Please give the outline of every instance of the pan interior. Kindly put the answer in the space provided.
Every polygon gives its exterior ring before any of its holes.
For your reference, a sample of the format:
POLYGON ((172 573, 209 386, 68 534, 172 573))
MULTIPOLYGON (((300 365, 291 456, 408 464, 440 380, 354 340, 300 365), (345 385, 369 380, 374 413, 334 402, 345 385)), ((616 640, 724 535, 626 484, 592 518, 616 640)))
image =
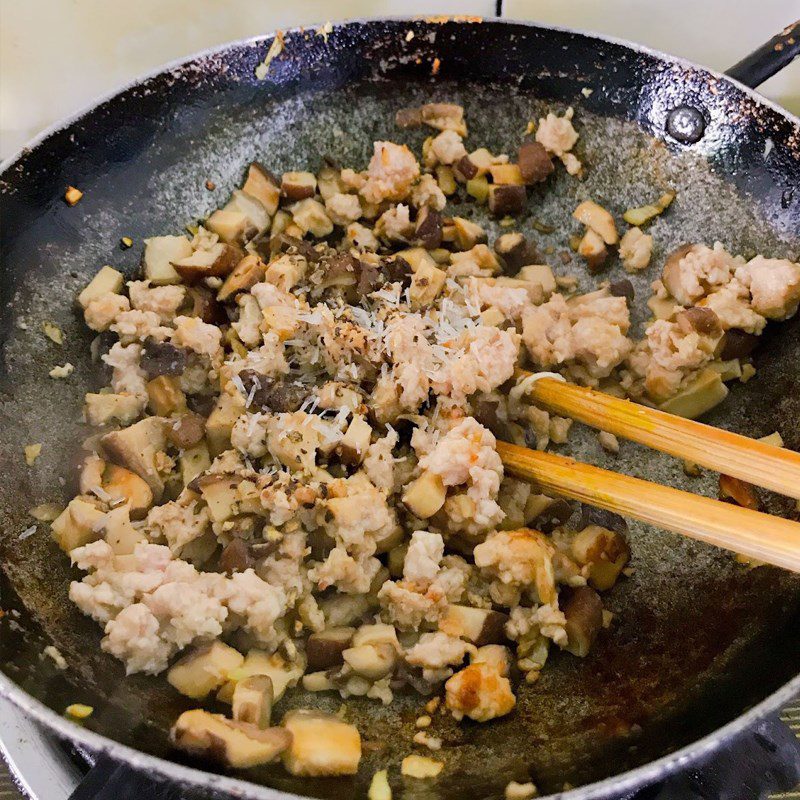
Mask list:
MULTIPOLYGON (((306 89, 280 96, 248 81, 189 83, 160 107, 133 92, 144 108, 140 117, 111 107, 82 131, 80 142, 57 164, 34 159, 4 187, 4 209, 9 211, 2 266, 3 364, 0 404, 0 448, 4 468, 0 491, 0 541, 3 569, 0 656, 3 672, 58 713, 75 701, 95 707, 86 727, 141 750, 175 759, 165 735, 176 715, 189 706, 161 679, 125 675, 119 663, 99 651, 100 629, 67 602, 68 581, 76 576, 41 524, 30 538, 18 537, 32 522, 26 511, 38 503, 68 499, 79 445, 86 432, 80 421, 83 392, 102 383, 88 353, 91 339, 71 304, 75 293, 104 262, 135 272, 145 235, 173 232, 202 217, 238 185, 248 162, 258 158, 276 172, 318 166, 323 155, 361 169, 378 139, 410 143, 419 154, 423 133, 397 130, 392 120, 398 107, 434 100, 463 103, 470 130, 468 145, 513 154, 530 119, 567 105, 524 87, 443 77, 346 81, 334 91, 306 89), (68 182, 84 190, 84 200, 71 210, 58 200, 68 182), (41 334, 44 321, 56 322, 66 334, 60 347, 41 334), (62 673, 41 651, 52 642, 70 665, 62 673), (31 469, 24 463, 23 446, 43 442, 42 454, 31 469), (69 380, 52 380, 47 371, 68 361, 76 367, 69 380), (131 251, 117 247, 122 235, 135 239, 131 251), (16 192, 14 180, 34 187, 16 192)), ((520 687, 516 712, 489 725, 456 724, 446 716, 436 717, 434 733, 442 738, 447 778, 423 789, 392 771, 392 780, 408 797, 475 798, 501 796, 508 780, 534 781, 544 793, 616 774, 678 748, 737 716, 795 674, 800 650, 800 581, 775 569, 744 569, 728 554, 634 522, 631 526, 632 572, 606 598, 615 621, 585 660, 555 652, 537 684, 520 687)), ((528 214, 515 227, 536 241, 557 274, 577 276, 584 291, 595 283, 578 260, 567 260, 572 208, 588 197, 617 212, 653 200, 668 188, 678 192, 673 206, 649 228, 656 241, 651 267, 635 277, 637 331, 647 319, 646 298, 667 252, 686 241, 722 242, 736 254, 798 255, 800 241, 786 237, 700 155, 673 151, 631 122, 586 107, 573 98, 586 176, 581 182, 560 170, 545 189, 533 191, 528 214)), ((710 423, 758 437, 779 429, 788 447, 799 448, 800 326, 789 324, 769 335, 757 357, 757 380, 733 387, 729 398, 708 417, 710 423)), ((420 698, 404 697, 387 709, 371 701, 348 700, 345 716, 358 725, 366 745, 360 775, 352 780, 293 780, 278 767, 247 772, 246 778, 292 792, 322 797, 363 796, 372 773, 409 755, 420 698)), ((687 478, 679 462, 625 442, 617 458, 600 449, 594 433, 576 425, 563 451, 599 465, 698 492, 716 494, 716 475, 687 478)), ((336 711, 342 703, 337 696, 290 694, 276 710, 310 705, 336 711)), ((502 230, 470 203, 456 212, 480 220, 494 237, 502 230)), ((770 510, 788 513, 788 502, 769 497, 770 510)), ((602 279, 627 277, 616 261, 602 279)))

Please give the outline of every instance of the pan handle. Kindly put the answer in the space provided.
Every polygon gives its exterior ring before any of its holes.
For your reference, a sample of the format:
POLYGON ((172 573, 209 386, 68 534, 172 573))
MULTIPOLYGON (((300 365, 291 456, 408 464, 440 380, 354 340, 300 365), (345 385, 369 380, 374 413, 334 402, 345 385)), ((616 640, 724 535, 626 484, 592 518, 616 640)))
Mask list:
POLYGON ((70 796, 69 800, 181 800, 183 795, 178 787, 162 781, 158 781, 107 756, 99 756, 93 766, 70 796))
POLYGON ((751 88, 755 88, 787 66, 800 54, 800 19, 773 37, 767 42, 726 71, 726 75, 751 88))

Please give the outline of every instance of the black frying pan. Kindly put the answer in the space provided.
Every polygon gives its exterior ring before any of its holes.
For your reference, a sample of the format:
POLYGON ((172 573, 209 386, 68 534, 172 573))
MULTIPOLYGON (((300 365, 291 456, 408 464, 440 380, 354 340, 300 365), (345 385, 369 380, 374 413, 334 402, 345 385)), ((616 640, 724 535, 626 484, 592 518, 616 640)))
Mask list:
MULTIPOLYGON (((81 395, 96 377, 89 356, 90 336, 71 307, 74 293, 107 261, 135 273, 144 235, 177 230, 221 203, 254 157, 279 170, 316 165, 325 154, 347 164, 365 164, 373 139, 405 140, 419 148, 420 136, 394 129, 395 109, 429 99, 460 101, 466 107, 472 141, 505 152, 517 145, 526 122, 548 107, 576 106, 581 138, 577 151, 588 167, 585 183, 562 174, 534 197, 520 229, 534 237, 559 273, 583 273, 578 264, 563 264, 570 210, 587 195, 618 212, 675 187, 679 199, 652 227, 657 244, 651 269, 636 278, 638 325, 646 318, 642 304, 667 252, 684 241, 723 242, 737 254, 800 255, 800 122, 735 82, 688 63, 621 42, 532 25, 472 20, 397 20, 345 23, 324 36, 294 30, 264 81, 253 75, 273 37, 231 45, 155 74, 46 135, 5 167, 0 185, 3 235, 0 289, 0 402, 2 606, 7 613, 0 623, 0 690, 48 727, 85 748, 179 785, 252 798, 276 798, 281 791, 324 797, 363 796, 372 772, 408 754, 419 699, 404 698, 388 709, 356 700, 347 705, 368 746, 358 778, 308 781, 290 778, 278 767, 221 777, 170 750, 165 732, 186 703, 161 679, 123 676, 121 665, 99 651, 100 629, 67 602, 68 566, 43 527, 23 542, 17 537, 29 524, 28 507, 68 497, 71 486, 60 486, 85 431, 80 422, 81 395), (60 717, 67 703, 93 704, 96 712, 80 727, 60 717), (61 348, 40 335, 43 320, 56 321, 67 333, 61 348), (46 644, 56 643, 70 666, 62 673, 41 652, 46 644), (77 371, 67 382, 48 379, 47 370, 69 359, 77 371), (45 442, 34 469, 24 466, 22 446, 45 442), (61 200, 67 183, 86 192, 74 209, 61 200), (133 237, 134 248, 120 250, 121 236, 133 237)), ((447 770, 434 785, 403 784, 395 767, 391 778, 402 797, 499 798, 508 780, 534 780, 545 793, 578 785, 571 798, 621 797, 703 759, 800 690, 800 580, 772 568, 745 570, 723 552, 640 525, 632 526, 633 572, 606 601, 619 620, 584 661, 557 653, 537 684, 521 687, 516 712, 487 726, 439 722, 447 770)), ((800 449, 800 325, 792 322, 768 333, 757 357, 759 379, 736 388, 707 421, 757 436, 780 430, 788 446, 800 449)), ((592 436, 575 435, 571 451, 587 460, 700 492, 715 491, 715 476, 689 480, 674 461, 630 445, 619 460, 609 461, 592 436)), ((788 32, 734 70, 738 80, 754 85, 798 53, 798 35, 788 32)), ((121 770, 102 796, 157 796, 121 770)), ((338 697, 292 695, 281 704, 339 708, 338 697)), ((789 514, 789 502, 771 496, 769 510, 789 514)))

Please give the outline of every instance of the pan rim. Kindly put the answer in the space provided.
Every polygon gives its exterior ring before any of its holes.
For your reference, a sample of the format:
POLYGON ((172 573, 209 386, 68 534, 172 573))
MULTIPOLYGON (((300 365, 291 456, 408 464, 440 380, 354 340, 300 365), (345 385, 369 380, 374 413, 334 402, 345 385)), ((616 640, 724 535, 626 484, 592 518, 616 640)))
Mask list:
MULTIPOLYGON (((61 716, 13 682, 9 676, 0 671, 0 696, 6 697, 21 710, 62 737, 85 747, 93 753, 109 755, 137 770, 152 774, 169 781, 208 788, 236 797, 257 800, 287 800, 304 796, 282 791, 241 778, 225 776, 188 766, 140 751, 76 724, 61 716)), ((800 673, 758 703, 724 725, 674 752, 630 770, 572 790, 543 797, 542 800, 603 800, 624 791, 644 786, 715 751, 725 741, 767 716, 800 692, 800 673)), ((656 58, 663 63, 697 71, 730 84, 757 105, 768 109, 800 130, 800 118, 754 90, 720 72, 699 65, 689 60, 620 38, 564 26, 544 25, 516 19, 445 15, 441 16, 391 16, 363 17, 338 21, 332 27, 339 28, 375 23, 428 24, 432 26, 451 21, 466 24, 502 24, 575 35, 591 40, 617 45, 656 58)), ((54 135, 69 128, 109 101, 163 74, 179 74, 196 62, 223 54, 233 48, 267 44, 275 37, 274 31, 213 46, 163 64, 95 98, 80 109, 45 128, 0 164, 0 182, 4 182, 7 173, 22 159, 54 135)), ((290 36, 320 25, 286 28, 283 33, 290 36)))
MULTIPOLYGON (((730 84, 758 104, 785 118, 796 127, 800 128, 800 116, 794 114, 756 90, 721 72, 704 66, 685 58, 622 38, 567 26, 547 25, 529 21, 509 18, 454 15, 405 17, 404 15, 348 18, 332 23, 333 28, 384 22, 413 24, 418 23, 441 24, 445 22, 460 22, 467 24, 515 25, 539 30, 578 35, 590 39, 617 45, 654 57, 663 62, 697 70, 730 84)), ((120 95, 164 73, 177 73, 196 61, 219 55, 233 48, 271 42, 278 30, 225 42, 161 64, 105 92, 95 96, 79 109, 47 126, 18 148, 16 152, 0 161, 0 179, 21 159, 52 136, 76 123, 100 106, 120 95)), ((285 37, 318 28, 327 23, 314 23, 309 25, 278 29, 285 37)))

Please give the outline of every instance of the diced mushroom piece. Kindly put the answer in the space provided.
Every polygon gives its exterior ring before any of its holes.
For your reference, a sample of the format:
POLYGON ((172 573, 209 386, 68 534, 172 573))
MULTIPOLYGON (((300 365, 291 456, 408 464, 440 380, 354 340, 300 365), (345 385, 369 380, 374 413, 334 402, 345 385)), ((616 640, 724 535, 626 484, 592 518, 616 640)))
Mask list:
POLYGON ((358 623, 367 613, 370 609, 370 599, 364 595, 356 595, 336 594, 330 597, 324 597, 318 602, 323 613, 327 624, 331 626, 349 626, 358 623))
POLYGON ((300 201, 314 196, 316 192, 317 184, 316 176, 309 172, 288 172, 283 174, 281 181, 281 195, 291 201, 300 201))
POLYGON ((181 474, 181 479, 184 486, 187 485, 211 466, 211 460, 207 445, 203 441, 197 445, 183 450, 179 459, 181 474))
POLYGON ((424 206, 418 213, 415 225, 415 236, 422 246, 428 250, 436 249, 440 246, 442 239, 442 230, 443 226, 441 213, 428 206, 424 206))
POLYGON ((240 260, 233 270, 226 278, 217 293, 217 300, 221 302, 226 301, 238 293, 247 291, 264 279, 266 267, 259 256, 255 254, 249 254, 240 260))
POLYGON ((168 342, 157 342, 148 339, 143 345, 140 365, 148 380, 164 375, 171 376, 180 376, 185 370, 188 359, 186 350, 175 346, 168 342))
POLYGON ((436 178, 440 188, 445 195, 448 196, 452 195, 457 189, 453 168, 446 165, 440 165, 436 167, 436 178))
POLYGON ((458 105, 447 103, 429 103, 422 106, 420 110, 421 122, 439 131, 452 130, 456 132, 462 137, 467 135, 467 129, 464 119, 464 108, 458 105))
POLYGON ((404 129, 409 128, 419 128, 422 124, 422 111, 421 107, 400 108, 395 115, 395 124, 399 127, 404 129))
POLYGON ((179 449, 184 450, 192 448, 198 445, 204 439, 206 419, 193 411, 185 414, 167 426, 166 433, 168 440, 179 449))
POLYGON ((299 654, 295 661, 289 662, 278 653, 269 654, 262 650, 252 649, 247 654, 244 663, 229 676, 230 680, 222 686, 217 695, 217 699, 222 702, 231 703, 237 682, 252 675, 268 675, 272 681, 274 702, 279 701, 287 689, 295 686, 301 678, 305 670, 305 661, 299 654))
POLYGON ((718 316, 712 309, 699 306, 694 306, 684 309, 676 315, 676 321, 683 331, 688 334, 694 331, 702 335, 715 336, 720 336, 722 333, 722 327, 718 316))
POLYGON ((179 692, 193 699, 202 699, 228 681, 228 674, 242 665, 244 658, 238 651, 218 640, 208 645, 197 649, 183 657, 170 668, 167 674, 167 681, 179 692))
POLYGON ((687 386, 672 397, 658 406, 660 410, 690 419, 695 419, 713 408, 726 398, 729 391, 723 381, 719 372, 710 368, 706 368, 687 386))
POLYGON ((280 186, 276 177, 262 165, 254 161, 249 167, 247 178, 241 190, 260 201, 269 215, 274 216, 278 208, 280 196, 280 186))
POLYGON ((595 590, 587 586, 581 586, 571 591, 566 602, 562 604, 562 609, 566 619, 565 629, 568 639, 567 644, 564 648, 569 652, 579 657, 585 657, 588 653, 602 627, 603 621, 603 607, 601 599, 595 590))
POLYGON ((69 504, 51 524, 53 538, 64 552, 68 553, 76 548, 97 540, 102 536, 99 527, 105 513, 85 498, 75 497, 69 504))
POLYGON ((142 410, 142 402, 137 396, 129 394, 101 393, 86 393, 85 398, 84 413, 87 423, 93 426, 101 426, 116 422, 124 426, 133 422, 140 414, 142 410))
POLYGON ((354 415, 339 445, 340 458, 343 463, 350 465, 357 465, 363 461, 370 444, 372 429, 368 421, 362 415, 354 415))
POLYGON ((507 615, 491 609, 477 608, 454 604, 450 604, 444 617, 439 620, 439 629, 448 635, 464 639, 479 647, 492 644, 499 644, 506 641, 504 626, 508 619, 507 615))
POLYGON ((530 141, 522 144, 519 149, 518 164, 520 172, 525 183, 530 185, 544 181, 554 170, 552 159, 542 144, 538 142, 530 141))
POLYGON ((662 271, 662 282, 669 293, 673 297, 682 305, 687 306, 692 305, 692 298, 685 294, 682 284, 682 277, 680 263, 683 258, 691 252, 698 249, 698 245, 692 244, 685 244, 672 251, 666 258, 664 267, 662 271))
POLYGON ((635 300, 635 291, 632 282, 628 279, 623 279, 609 283, 608 289, 611 296, 616 297, 625 297, 629 308, 635 300))
POLYGON ((478 177, 481 172, 478 165, 472 160, 468 154, 466 154, 453 164, 451 169, 456 177, 463 182, 467 182, 478 177))
POLYGON ((586 261, 590 272, 594 273, 600 270, 605 263, 608 256, 608 251, 604 241, 600 234, 588 228, 578 244, 577 251, 586 261))
POLYGON ((506 272, 511 274, 516 273, 524 266, 530 263, 530 247, 524 235, 519 232, 508 233, 503 234, 495 240, 494 247, 495 252, 502 260, 506 268, 506 272))
POLYGON ((326 671, 318 671, 316 672, 308 673, 303 676, 302 685, 305 690, 311 692, 316 692, 333 691, 337 687, 328 675, 326 671))
POLYGON ((200 319, 205 323, 218 325, 227 324, 229 319, 209 289, 204 286, 196 285, 187 287, 187 297, 191 300, 192 306, 186 313, 187 316, 195 317, 200 319))
POLYGON ((92 301, 97 299, 108 293, 118 294, 122 289, 124 281, 123 274, 109 266, 103 266, 78 296, 78 302, 85 309, 92 301))
POLYGON ((176 377, 161 375, 149 381, 146 386, 148 395, 148 406, 152 413, 166 418, 174 413, 180 413, 186 411, 186 398, 176 377))
POLYGON ((371 681, 376 681, 380 680, 393 672, 396 662, 397 656, 395 648, 389 644, 363 644, 346 649, 342 654, 345 663, 357 674, 371 681))
POLYGON ((208 440, 210 453, 213 458, 230 447, 231 434, 235 423, 244 410, 244 400, 238 393, 234 395, 226 394, 220 395, 214 408, 206 421, 206 436, 208 440))
POLYGON ((466 190, 469 195, 474 198, 478 204, 485 204, 489 196, 489 182, 485 176, 477 176, 466 181, 466 190))
POLYGON ((589 582, 596 590, 603 591, 610 589, 615 583, 630 557, 630 549, 626 540, 620 533, 597 525, 587 525, 575 538, 571 544, 571 554, 579 564, 589 567, 589 582))
POLYGON ((136 545, 147 540, 144 530, 138 530, 133 527, 130 520, 130 510, 128 505, 122 505, 107 512, 103 521, 104 539, 112 549, 115 555, 128 555, 134 552, 136 545))
POLYGON ((660 298, 656 295, 652 295, 647 302, 647 306, 653 314, 655 319, 660 319, 671 320, 682 307, 671 298, 660 298))
POLYGON ((724 335, 718 347, 718 354, 720 359, 727 360, 745 358, 751 354, 755 349, 759 341, 759 337, 737 328, 730 328, 724 335))
POLYGON ((487 242, 487 234, 481 226, 462 217, 454 217, 452 221, 454 228, 454 239, 455 243, 460 250, 464 251, 472 249, 476 244, 487 242))
POLYGON ((211 473, 200 477, 196 482, 197 489, 208 506, 209 516, 213 522, 224 522, 239 513, 239 483, 244 479, 240 476, 221 473, 211 473))
POLYGON ((198 249, 188 257, 172 262, 172 266, 184 280, 192 282, 209 277, 228 276, 242 259, 244 254, 238 247, 223 242, 219 242, 206 250, 198 249))
POLYGON ((102 448, 110 460, 133 471, 147 482, 153 492, 154 499, 159 499, 164 489, 164 483, 156 465, 156 455, 166 448, 165 421, 159 417, 148 417, 127 428, 105 434, 101 439, 102 448))
POLYGON ((131 515, 135 518, 141 516, 149 509, 153 502, 153 494, 148 483, 138 475, 131 471, 115 464, 107 464, 102 479, 102 488, 110 497, 110 501, 123 501, 129 505, 131 515))
POLYGON ((234 720, 251 724, 262 730, 268 728, 270 724, 273 702, 273 688, 271 678, 266 675, 254 675, 243 679, 237 683, 233 693, 232 710, 234 720))
POLYGON ((401 764, 401 774, 405 776, 420 779, 429 779, 436 778, 441 772, 444 767, 444 763, 428 757, 413 754, 404 758, 401 764))
POLYGON ((494 164, 488 168, 494 184, 503 185, 510 185, 521 186, 526 183, 517 164, 494 164))
POLYGON ((527 193, 524 185, 491 184, 489 188, 488 203, 489 210, 496 216, 507 216, 520 214, 525 210, 527 202, 527 193))
POLYGON ((182 713, 170 732, 170 739, 176 747, 194 756, 210 759, 226 767, 241 769, 262 765, 273 761, 291 745, 291 733, 283 728, 277 727, 261 730, 253 725, 228 720, 223 716, 198 709, 182 713))
POLYGON ((655 203, 636 208, 631 208, 626 210, 623 215, 624 220, 631 225, 639 227, 645 224, 660 214, 669 207, 675 196, 675 192, 668 192, 661 195, 655 203))
POLYGON ((443 288, 447 279, 447 273, 437 267, 421 263, 413 275, 409 292, 412 308, 420 309, 432 304, 443 288))
POLYGON ((536 296, 532 297, 533 302, 542 302, 548 299, 556 291, 557 285, 556 280, 551 267, 546 264, 531 264, 522 267, 518 273, 517 278, 535 286, 541 290, 542 301, 538 301, 536 296))
POLYGON ((333 230, 333 223, 323 205, 318 201, 312 198, 308 198, 297 202, 291 209, 294 221, 304 234, 311 233, 314 237, 321 238, 330 234, 333 230))
POLYGON ((343 652, 351 646, 352 641, 355 630, 351 627, 333 627, 310 635, 307 641, 306 652, 309 669, 314 671, 325 670, 343 663, 343 652))
POLYGON ((303 776, 331 776, 356 774, 361 756, 361 739, 356 727, 343 722, 335 716, 307 710, 295 710, 287 713, 281 724, 292 736, 291 746, 283 753, 283 761, 286 768, 292 775, 303 776))
POLYGON ((225 208, 214 211, 205 222, 205 227, 218 235, 223 242, 232 245, 242 245, 259 231, 247 215, 242 210, 225 208))
POLYGON ((441 476, 431 471, 425 471, 420 476, 407 486, 401 500, 408 510, 420 519, 428 519, 438 512, 444 505, 446 497, 446 491, 441 476))
POLYGON ((237 211, 244 214, 255 230, 255 233, 247 236, 248 239, 269 229, 271 222, 271 216, 267 211, 263 204, 255 197, 241 190, 234 190, 232 193, 232 199, 223 209, 227 211, 237 211))
POLYGON ((373 624, 366 624, 359 627, 354 634, 352 642, 353 646, 360 646, 368 644, 390 644, 397 651, 401 650, 397 635, 397 632, 393 625, 382 623, 375 623, 373 624))
POLYGON ((593 201, 587 200, 579 204, 573 213, 573 217, 600 236, 605 244, 614 245, 618 243, 619 237, 613 217, 608 211, 593 201))
POLYGON ((145 246, 143 260, 145 277, 155 286, 181 283, 181 277, 172 266, 172 262, 179 261, 192 255, 193 250, 190 241, 184 236, 162 236, 145 239, 145 246))

